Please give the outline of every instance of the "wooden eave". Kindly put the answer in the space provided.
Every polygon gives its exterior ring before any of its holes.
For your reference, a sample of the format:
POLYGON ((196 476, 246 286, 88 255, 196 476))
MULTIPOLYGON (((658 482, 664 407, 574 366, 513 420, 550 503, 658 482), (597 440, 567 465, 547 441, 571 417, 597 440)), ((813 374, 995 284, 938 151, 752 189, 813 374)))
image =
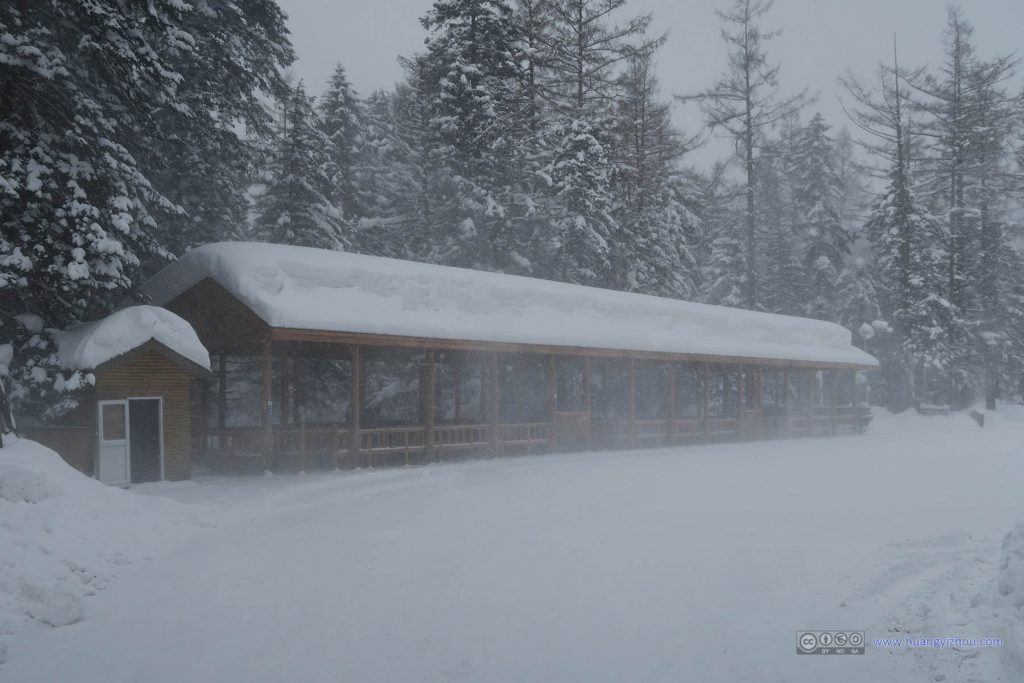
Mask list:
POLYGON ((271 328, 271 339, 277 342, 307 342, 340 345, 374 346, 485 352, 549 354, 575 356, 628 358, 674 362, 703 362, 738 365, 755 365, 817 369, 876 370, 876 366, 852 363, 836 363, 820 361, 805 361, 769 358, 644 351, 584 347, 450 339, 286 328, 271 328))

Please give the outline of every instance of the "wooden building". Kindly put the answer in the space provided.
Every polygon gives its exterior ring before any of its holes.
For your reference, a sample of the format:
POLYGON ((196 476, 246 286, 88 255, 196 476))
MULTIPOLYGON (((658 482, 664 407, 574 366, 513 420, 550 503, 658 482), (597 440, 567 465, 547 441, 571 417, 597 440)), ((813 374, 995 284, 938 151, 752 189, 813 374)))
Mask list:
POLYGON ((875 359, 853 346, 848 330, 827 322, 765 314, 519 277, 314 249, 267 244, 221 243, 196 248, 149 281, 148 292, 154 301, 190 322, 213 357, 213 375, 198 403, 194 444, 197 456, 216 466, 265 468, 399 464, 479 454, 642 447, 783 435, 830 434, 861 429, 868 419, 858 374, 877 367, 875 359))
POLYGON ((58 352, 68 380, 87 387, 76 409, 62 419, 59 425, 24 426, 21 433, 56 450, 72 465, 108 484, 124 486, 134 483, 190 478, 193 450, 191 427, 192 406, 197 381, 209 373, 209 358, 189 324, 165 310, 148 306, 138 306, 120 310, 107 318, 57 333, 58 352))

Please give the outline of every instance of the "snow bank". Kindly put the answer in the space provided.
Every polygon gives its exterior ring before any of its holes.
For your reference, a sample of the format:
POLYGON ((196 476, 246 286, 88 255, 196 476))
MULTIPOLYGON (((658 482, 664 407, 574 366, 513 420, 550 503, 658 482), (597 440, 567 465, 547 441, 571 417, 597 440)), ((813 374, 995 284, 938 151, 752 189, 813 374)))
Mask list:
POLYGON ((192 250, 151 279, 145 288, 156 304, 164 304, 204 279, 213 279, 273 327, 531 344, 858 364, 874 367, 878 361, 851 345, 851 331, 830 322, 768 314, 528 278, 302 247, 238 242, 209 244, 192 250))
POLYGON ((62 369, 79 370, 92 369, 151 340, 155 340, 206 369, 210 368, 209 354, 188 322, 168 310, 153 306, 134 306, 117 311, 101 320, 79 325, 57 333, 56 337, 62 369))
POLYGON ((1003 618, 1003 631, 1005 642, 1003 653, 1004 662, 1008 671, 1021 672, 1024 677, 1024 522, 1020 522, 1003 540, 996 587, 998 608, 1003 618))
POLYGON ((0 451, 0 635, 12 633, 29 619, 56 626, 71 624, 83 618, 83 598, 105 587, 119 568, 150 558, 154 553, 172 546, 193 526, 180 503, 150 498, 140 499, 133 493, 100 484, 69 467, 58 454, 32 441, 7 437, 0 451))

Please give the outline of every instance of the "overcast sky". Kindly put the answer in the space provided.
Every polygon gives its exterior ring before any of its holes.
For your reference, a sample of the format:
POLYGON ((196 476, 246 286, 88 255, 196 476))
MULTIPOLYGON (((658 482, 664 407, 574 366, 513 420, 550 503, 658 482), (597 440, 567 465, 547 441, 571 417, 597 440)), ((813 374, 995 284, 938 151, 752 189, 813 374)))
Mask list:
MULTIPOLYGON (((902 63, 910 66, 940 59, 947 3, 942 0, 777 0, 764 28, 781 28, 784 32, 768 46, 771 61, 781 63, 782 87, 791 91, 806 87, 821 95, 816 106, 838 127, 847 123, 837 101, 837 78, 847 67, 869 76, 879 60, 890 60, 894 32, 898 39, 902 63)), ((396 58, 422 49, 425 33, 418 22, 433 0, 278 0, 287 13, 299 60, 292 72, 306 81, 309 92, 320 93, 335 63, 342 62, 361 95, 378 88, 390 88, 402 76, 396 58)), ((652 34, 668 33, 668 41, 659 56, 659 73, 664 95, 697 91, 713 82, 725 64, 725 49, 720 40, 715 7, 730 4, 732 0, 629 0, 622 16, 650 11, 653 15, 652 34)), ((982 57, 1024 51, 1024 0, 964 0, 959 3, 976 29, 975 39, 982 57)), ((681 126, 696 131, 701 125, 696 107, 677 110, 676 119, 681 126)))

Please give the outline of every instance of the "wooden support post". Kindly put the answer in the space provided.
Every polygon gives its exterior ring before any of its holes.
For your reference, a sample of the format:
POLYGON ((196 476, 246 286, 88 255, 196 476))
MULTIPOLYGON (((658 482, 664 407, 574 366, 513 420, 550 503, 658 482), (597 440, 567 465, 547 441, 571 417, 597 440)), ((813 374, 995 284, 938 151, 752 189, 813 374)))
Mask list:
POLYGON ((264 467, 266 471, 270 471, 272 464, 274 446, 273 425, 272 374, 273 364, 272 341, 269 335, 262 342, 261 376, 261 397, 263 440, 263 451, 264 467))
POLYGON ((332 426, 328 443, 329 445, 333 467, 336 470, 340 468, 340 452, 341 448, 339 428, 337 428, 332 426))
POLYGON ((462 356, 460 353, 456 352, 452 357, 453 392, 454 412, 454 420, 456 424, 461 424, 461 409, 462 387, 462 371, 463 367, 462 356))
POLYGON ((634 447, 636 443, 636 384, 635 380, 636 368, 636 364, 635 359, 631 358, 628 361, 628 399, 629 403, 628 410, 628 431, 629 447, 634 447))
POLYGON ((280 364, 280 408, 279 412, 280 416, 280 421, 282 428, 286 427, 291 421, 290 390, 290 365, 289 358, 286 352, 282 352, 279 360, 280 364))
POLYGON ((837 419, 836 404, 837 400, 836 387, 838 380, 838 370, 834 369, 830 371, 830 389, 829 404, 830 412, 831 432, 834 436, 837 432, 837 419))
POLYGON ((500 440, 499 436, 500 402, 500 388, 501 374, 499 368, 499 353, 490 353, 488 366, 490 371, 489 402, 489 415, 490 441, 492 454, 497 455, 499 451, 500 440))
POLYGON ((223 439, 223 432, 226 428, 227 416, 227 368, 226 353, 221 353, 218 360, 217 377, 217 424, 222 436, 218 437, 223 439))
POLYGON ((742 416, 745 409, 745 394, 748 368, 745 366, 741 366, 737 374, 738 378, 738 417, 740 417, 742 422, 742 416))
POLYGON ((702 430, 706 439, 709 435, 710 417, 710 367, 708 363, 700 363, 701 370, 702 386, 702 430))
POLYGON ((553 354, 549 354, 546 369, 547 399, 549 416, 549 446, 553 452, 557 447, 558 442, 557 427, 557 413, 558 409, 557 400, 557 357, 553 354))
POLYGON ((668 384, 667 417, 666 442, 670 444, 674 443, 675 420, 677 412, 676 401, 676 386, 677 364, 670 362, 668 374, 668 384))
POLYGON ((363 388, 363 366, 362 349, 358 346, 354 346, 352 351, 351 370, 352 377, 351 382, 350 411, 350 437, 349 450, 355 464, 359 465, 359 460, 361 448, 361 423, 363 388))
POLYGON ((783 388, 780 401, 782 425, 781 427, 783 434, 789 434, 790 430, 790 417, 789 394, 789 370, 788 366, 784 366, 782 373, 783 388))
POLYGON ((592 412, 592 375, 591 360, 590 356, 585 356, 583 360, 583 376, 582 381, 584 409, 586 413, 585 439, 588 450, 593 447, 592 412))
POLYGON ((435 351, 428 348, 425 353, 425 360, 423 372, 424 380, 422 384, 421 396, 423 413, 424 439, 423 440, 426 459, 432 459, 439 460, 440 454, 435 450, 434 433, 436 414, 436 374, 435 351))

